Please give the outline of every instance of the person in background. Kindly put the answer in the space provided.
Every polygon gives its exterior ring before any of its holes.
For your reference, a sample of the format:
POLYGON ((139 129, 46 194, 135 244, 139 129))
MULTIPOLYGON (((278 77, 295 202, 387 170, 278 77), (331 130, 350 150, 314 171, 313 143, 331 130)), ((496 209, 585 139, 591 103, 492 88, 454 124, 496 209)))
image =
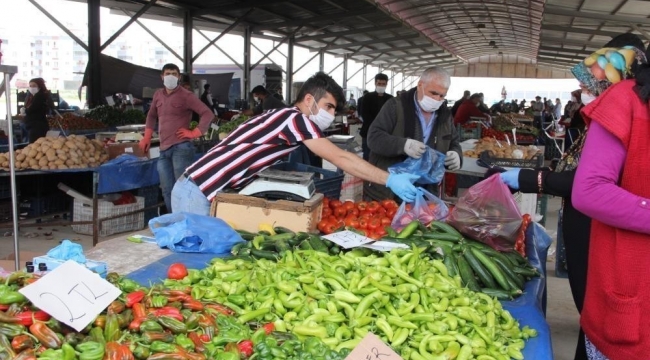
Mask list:
POLYGON ((360 119, 363 120, 361 115, 363 110, 363 100, 365 97, 369 92, 368 90, 364 90, 363 93, 363 95, 358 99, 357 104, 357 114, 360 119))
MULTIPOLYGON (((432 67, 423 72, 416 87, 404 93, 400 97, 389 100, 380 111, 368 132, 368 145, 370 149, 370 163, 377 167, 385 170, 392 165, 399 163, 409 158, 420 158, 427 150, 427 146, 446 155, 445 162, 445 167, 450 170, 460 169, 462 162, 462 151, 458 134, 454 125, 450 110, 445 104, 444 98, 450 85, 450 76, 444 69, 437 67, 432 67)), ((392 198, 391 194, 383 188, 370 183, 364 182, 364 195, 366 199, 379 201, 392 198)), ((432 193, 437 193, 437 185, 427 186, 432 193)))
POLYGON ((362 139, 362 143, 363 159, 368 161, 370 151, 367 140, 368 132, 371 125, 379 113, 385 103, 393 97, 392 95, 385 92, 388 84, 388 76, 382 73, 380 73, 375 76, 375 91, 369 93, 364 96, 363 112, 361 114, 363 122, 360 132, 360 135, 362 139))
POLYGON ((483 93, 479 93, 480 99, 480 101, 478 105, 479 110, 485 114, 490 114, 490 111, 484 101, 484 95, 483 93))
POLYGON ((282 94, 282 88, 280 87, 273 93, 273 97, 274 97, 284 103, 284 98, 282 94))
POLYGON ((355 99, 354 100, 354 95, 352 94, 350 94, 350 97, 346 104, 349 107, 355 107, 356 109, 357 103, 355 99))
POLYGON ((245 122, 201 158, 192 164, 176 183, 172 192, 173 212, 189 212, 209 216, 211 201, 225 188, 239 188, 245 186, 261 171, 276 163, 303 144, 313 152, 351 175, 386 186, 393 192, 406 201, 413 201, 417 191, 412 183, 419 177, 409 174, 390 174, 369 164, 353 153, 342 150, 325 137, 322 131, 329 127, 334 120, 336 111, 341 111, 345 102, 345 96, 342 89, 330 76, 320 72, 309 78, 300 90, 294 107, 270 110, 245 122))
POLYGON ((526 101, 524 98, 519 104, 518 108, 520 112, 521 111, 525 109, 526 101))
POLYGON ((207 131, 210 124, 214 118, 214 113, 197 98, 194 93, 179 86, 180 71, 177 65, 169 63, 163 66, 161 76, 164 85, 164 89, 160 89, 155 92, 146 121, 145 134, 139 145, 141 150, 146 153, 149 149, 152 136, 157 124, 160 141, 160 154, 157 165, 163 196, 168 212, 172 212, 171 195, 172 188, 176 180, 194 160, 195 154, 195 148, 192 140, 201 136, 207 131), (199 125, 191 131, 189 128, 192 112, 198 113, 200 117, 199 125))
POLYGON ((203 93, 200 98, 202 103, 203 103, 210 109, 214 112, 215 110, 214 99, 213 101, 212 93, 210 89, 211 85, 206 83, 204 86, 204 90, 203 93))
POLYGON ((269 110, 285 108, 286 106, 283 102, 275 97, 269 92, 268 92, 264 86, 258 85, 251 92, 256 102, 259 101, 259 104, 252 110, 246 110, 242 113, 249 116, 254 115, 258 115, 269 110))
POLYGON ((28 133, 28 140, 30 144, 35 142, 38 139, 45 136, 49 130, 49 125, 46 116, 54 107, 50 94, 42 78, 34 78, 29 81, 29 91, 32 96, 25 102, 25 123, 28 133))
POLYGON ((545 106, 545 103, 542 102, 540 96, 536 96, 534 102, 531 102, 531 108, 533 112, 534 121, 533 124, 535 127, 541 129, 541 128, 543 124, 543 114, 545 106))
POLYGON ((562 109, 563 111, 561 100, 558 98, 556 98, 555 104, 553 108, 553 109, 555 120, 560 120, 562 116, 562 109))
POLYGON ((488 115, 480 111, 478 107, 481 98, 480 94, 472 94, 467 101, 463 101, 462 105, 458 109, 456 115, 453 119, 454 124, 464 124, 470 120, 470 117, 480 117, 485 119, 489 121, 490 119, 488 115))
MULTIPOLYGON (((191 82, 190 81, 190 77, 186 74, 181 74, 181 77, 180 86, 187 90, 192 92, 194 93, 191 82)), ((197 124, 200 119, 200 115, 192 110, 192 114, 191 121, 195 121, 197 122, 197 124)))
MULTIPOLYGON (((559 162, 554 170, 546 169, 513 169, 500 174, 501 178, 511 189, 534 194, 542 193, 562 197, 562 233, 565 245, 569 282, 576 307, 582 314, 589 304, 585 296, 592 284, 600 284, 603 278, 588 280, 587 275, 593 261, 589 258, 590 250, 591 219, 579 209, 581 202, 593 196, 576 191, 576 184, 581 184, 580 179, 576 172, 580 172, 586 161, 590 158, 600 162, 605 154, 589 157, 583 148, 585 137, 580 136, 559 162)), ((572 72, 581 84, 583 94, 593 97, 601 95, 612 83, 608 80, 597 80, 589 68, 582 62, 572 68, 572 72)), ((612 39, 604 48, 620 48, 624 46, 643 47, 643 43, 636 35, 626 34, 612 39)), ((587 352, 585 346, 584 334, 581 329, 576 350, 575 360, 587 360, 587 352)), ((606 103, 617 111, 626 107, 627 99, 611 99, 606 103)), ((611 212, 614 200, 605 201, 606 196, 598 195, 598 199, 611 212)), ((610 152, 610 148, 604 141, 597 145, 610 152)), ((641 359, 643 356, 628 356, 623 359, 641 359)), ((603 318, 598 318, 598 326, 603 327, 603 318)), ((621 264, 613 264, 608 260, 605 266, 616 266, 621 264)), ((614 322, 607 322, 607 326, 613 326, 614 322)), ((619 79, 627 75, 619 74, 619 79)), ((612 249, 610 255, 613 255, 616 251, 612 249)), ((626 66, 634 67, 633 63, 626 66)), ((650 219, 644 224, 650 224, 650 219)), ((597 176, 607 174, 603 172, 597 176)))
MULTIPOLYGON (((643 52, 640 47, 609 46, 611 56, 626 61, 623 72, 608 73, 607 79, 622 80, 600 95, 591 91, 590 84, 586 84, 587 93, 583 90, 582 102, 587 104, 582 112, 589 130, 584 146, 582 160, 573 186, 575 207, 592 218, 589 254, 588 285, 580 321, 586 336, 587 352, 591 359, 647 359, 650 352, 650 289, 647 282, 650 277, 650 180, 650 157, 648 152, 650 135, 650 49, 643 52)), ((602 87, 603 80, 592 82, 602 87)), ((583 70, 590 69, 584 64, 583 70)))
POLYGON ((510 112, 518 112, 519 110, 518 103, 517 99, 513 99, 510 104, 510 112))
POLYGON ((451 113, 454 118, 455 118, 457 112, 462 103, 470 99, 470 95, 471 95, 469 90, 465 90, 462 98, 456 101, 453 106, 451 110, 451 113))

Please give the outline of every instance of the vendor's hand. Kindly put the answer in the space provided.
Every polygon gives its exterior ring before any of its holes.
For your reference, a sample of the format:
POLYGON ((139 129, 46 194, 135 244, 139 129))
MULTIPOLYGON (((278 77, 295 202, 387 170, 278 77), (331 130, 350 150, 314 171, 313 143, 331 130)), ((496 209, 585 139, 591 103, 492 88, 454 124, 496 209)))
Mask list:
POLYGON ((392 191, 403 200, 409 203, 414 201, 416 196, 417 190, 413 183, 418 180, 421 176, 410 174, 389 174, 386 185, 392 191))
POLYGON ((139 148, 145 153, 149 150, 151 142, 151 141, 150 137, 148 140, 145 136, 145 138, 141 139, 139 143, 139 148))
POLYGON ((422 142, 411 139, 407 139, 405 145, 404 150, 407 155, 413 158, 418 159, 423 155, 426 150, 426 145, 422 142))
POLYGON ((510 188, 514 190, 519 190, 519 174, 520 170, 519 168, 516 168, 503 172, 499 175, 504 183, 510 188))
POLYGON ((460 169, 461 165, 461 162, 459 154, 455 151, 448 151, 446 154, 445 163, 445 167, 450 170, 456 170, 460 169))
POLYGON ((202 136, 202 134, 199 128, 195 128, 194 130, 184 129, 186 128, 180 128, 176 133, 176 134, 179 139, 191 139, 189 140, 202 136))

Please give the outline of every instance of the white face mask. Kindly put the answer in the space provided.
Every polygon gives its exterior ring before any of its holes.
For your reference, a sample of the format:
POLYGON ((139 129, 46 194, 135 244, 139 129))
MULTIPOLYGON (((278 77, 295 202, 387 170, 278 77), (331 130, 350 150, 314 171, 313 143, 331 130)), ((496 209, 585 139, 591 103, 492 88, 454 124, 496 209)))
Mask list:
POLYGON ((419 103, 422 109, 426 112, 434 112, 438 110, 442 104, 443 104, 444 100, 437 100, 431 97, 424 95, 422 99, 423 100, 419 100, 419 103))
POLYGON ((572 96, 571 99, 571 100, 574 104, 577 100, 575 96, 572 96))
POLYGON ((34 94, 38 93, 39 89, 38 87, 29 87, 29 91, 32 95, 36 95, 34 94))
POLYGON ((164 85, 166 88, 171 90, 175 89, 178 85, 178 79, 176 76, 172 75, 167 75, 163 77, 163 81, 164 85))
POLYGON ((309 110, 311 114, 308 118, 313 122, 323 131, 330 127, 336 117, 325 110, 321 108, 319 108, 318 112, 315 116, 309 106, 309 110))
POLYGON ((259 97, 255 96, 254 97, 254 101, 257 102, 259 101, 259 97))
POLYGON ((585 105, 587 105, 596 99, 596 96, 592 95, 591 93, 583 92, 582 91, 581 98, 581 102, 585 105))
POLYGON ((382 94, 385 93, 386 89, 386 87, 384 86, 378 86, 376 87, 376 91, 378 94, 382 94))

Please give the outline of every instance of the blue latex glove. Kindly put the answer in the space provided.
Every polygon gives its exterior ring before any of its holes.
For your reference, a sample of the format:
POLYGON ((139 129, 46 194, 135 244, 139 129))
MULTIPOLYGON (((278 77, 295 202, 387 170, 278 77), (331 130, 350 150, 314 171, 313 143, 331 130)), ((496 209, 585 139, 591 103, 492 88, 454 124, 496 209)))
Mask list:
POLYGON ((519 168, 516 168, 500 173, 500 176, 503 182, 510 188, 514 190, 519 190, 519 174, 520 170, 519 168))
POLYGON ((386 186, 404 201, 409 202, 409 203, 414 201, 416 196, 417 190, 413 183, 418 180, 421 176, 406 173, 398 174, 390 173, 387 181, 386 186))

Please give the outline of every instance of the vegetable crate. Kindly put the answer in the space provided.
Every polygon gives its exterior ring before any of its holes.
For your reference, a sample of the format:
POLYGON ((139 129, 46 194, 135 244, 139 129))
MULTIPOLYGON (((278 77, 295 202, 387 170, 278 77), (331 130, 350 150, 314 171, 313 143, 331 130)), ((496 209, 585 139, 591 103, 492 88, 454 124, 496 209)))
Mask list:
POLYGON ((485 151, 480 154, 479 158, 486 163, 495 166, 506 167, 529 168, 540 168, 544 166, 544 157, 542 154, 538 154, 531 159, 515 159, 497 158, 490 155, 490 152, 485 151))
MULTIPOLYGON (((134 231, 143 229, 145 224, 143 211, 138 213, 129 215, 113 219, 100 222, 100 236, 106 236, 129 231, 134 231)), ((117 215, 124 214, 137 210, 144 209, 145 202, 145 198, 138 196, 135 197, 137 202, 132 204, 118 205, 113 204, 110 196, 106 198, 98 200, 98 218, 100 219, 117 215)), ((75 197, 73 211, 73 221, 89 221, 93 220, 93 210, 92 205, 75 197)), ((93 234, 93 224, 86 224, 84 225, 72 225, 73 230, 77 233, 91 235, 93 234)), ((119 193, 112 196, 120 197, 119 193)))
POLYGON ((342 186, 345 175, 341 172, 328 170, 299 163, 282 162, 271 167, 274 169, 288 171, 309 172, 314 173, 314 182, 317 193, 321 193, 326 197, 330 199, 340 199, 342 186))
POLYGON ((465 128, 460 125, 457 125, 457 131, 459 135, 460 139, 461 142, 466 140, 473 139, 481 139, 482 127, 479 123, 475 128, 465 128))
POLYGON ((324 194, 317 193, 309 200, 302 202, 296 202, 284 200, 272 201, 260 198, 230 193, 219 193, 212 202, 211 215, 228 222, 232 226, 237 229, 255 232, 259 231, 259 225, 265 223, 285 227, 294 231, 316 231, 321 216, 324 194))

